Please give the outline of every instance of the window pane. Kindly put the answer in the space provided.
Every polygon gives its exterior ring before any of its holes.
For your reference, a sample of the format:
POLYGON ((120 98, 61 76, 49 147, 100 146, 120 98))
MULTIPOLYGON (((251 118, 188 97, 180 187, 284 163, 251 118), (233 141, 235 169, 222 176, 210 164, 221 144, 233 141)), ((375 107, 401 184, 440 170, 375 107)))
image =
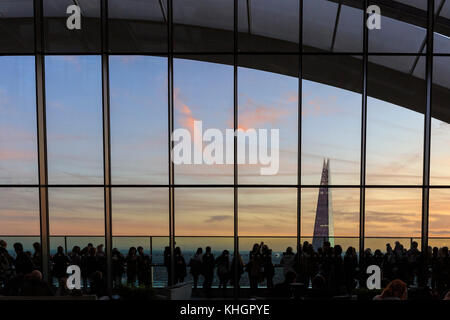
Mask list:
MULTIPOLYGON (((40 235, 39 201, 39 194, 38 189, 24 188, 0 188, 0 235, 40 235)), ((11 247, 14 243, 10 243, 11 247)))
POLYGON ((278 1, 264 0, 253 0, 251 1, 237 1, 241 2, 238 7, 239 13, 238 25, 239 35, 239 51, 244 52, 268 51, 293 52, 298 52, 299 48, 298 44, 299 38, 299 0, 282 0, 278 1))
POLYGON ((0 77, 0 184, 38 184, 37 169, 36 107, 35 72, 34 57, 5 57, 0 57, 0 68, 5 76, 0 77))
POLYGON ((180 52, 232 52, 234 48, 234 0, 173 0, 174 38, 174 50, 180 52))
POLYGON ((361 110, 362 101, 361 94, 362 79, 361 70, 361 60, 344 56, 305 56, 303 61, 304 69, 302 108, 302 185, 320 185, 324 161, 328 158, 329 166, 329 175, 328 184, 340 185, 349 184, 358 185, 360 180, 361 110))
POLYGON ((110 52, 162 52, 167 50, 167 1, 151 0, 108 0, 108 8, 109 48, 110 52), (160 6, 163 2, 163 8, 160 6))
POLYGON ((238 128, 245 132, 238 138, 239 184, 297 184, 298 120, 298 78, 294 77, 298 75, 298 56, 262 56, 239 56, 238 83, 238 128), (278 73, 287 73, 295 76, 288 76, 278 73), (268 71, 257 70, 252 68, 261 68, 268 71), (256 142, 250 142, 252 136, 256 142), (277 141, 277 131, 279 136, 277 141))
POLYGON ((303 13, 304 17, 303 28, 303 50, 309 52, 315 52, 324 50, 334 52, 362 52, 363 32, 363 20, 362 1, 357 1, 351 2, 352 6, 343 5, 339 2, 320 0, 304 0, 303 5, 303 13))
POLYGON ((167 236, 169 232, 169 210, 168 206, 169 202, 169 193, 167 189, 163 188, 147 188, 143 189, 135 188, 112 188, 112 231, 114 236, 167 236))
POLYGON ((328 235, 332 240, 337 241, 333 237, 359 237, 359 217, 360 195, 360 190, 352 188, 303 188, 301 191, 301 217, 302 237, 311 237, 316 235, 320 235, 320 227, 315 233, 315 226, 319 227, 320 222, 324 218, 328 217, 328 235))
POLYGON ((5 53, 30 53, 34 51, 34 15, 33 0, 2 0, 0 3, 0 52, 5 53))
POLYGON ((450 57, 434 57, 433 87, 432 91, 433 95, 432 103, 433 103, 432 111, 431 146, 431 170, 430 183, 434 185, 450 185, 450 124, 450 57))
POLYGON ((100 52, 101 48, 101 37, 100 0, 79 0, 75 2, 71 0, 43 0, 44 16, 45 51, 50 52, 78 52, 82 53, 93 52, 100 52), (69 14, 66 13, 70 5, 78 5, 80 12, 80 28, 68 29, 68 19, 74 12, 72 9, 69 14))
POLYGON ((422 189, 402 189, 398 188, 392 189, 371 189, 366 189, 366 208, 365 235, 368 237, 421 237, 421 221, 422 189))
POLYGON ((311 51, 330 50, 332 43, 334 29, 338 8, 338 4, 331 1, 321 0, 303 0, 303 51, 311 51))
POLYGON ((168 131, 167 58, 143 56, 111 56, 110 61, 111 130, 111 147, 112 183, 117 184, 168 184, 168 131))
POLYGON ((47 56, 45 61, 46 65, 46 91, 47 113, 48 159, 49 184, 98 184, 103 183, 102 98, 101 67, 101 61, 99 56, 47 56))
POLYGON ((182 164, 175 162, 175 181, 179 184, 233 184, 233 137, 227 139, 226 129, 233 129, 233 67, 220 64, 180 59, 174 59, 174 109, 175 129, 185 129, 189 134, 188 141, 181 139, 175 142, 175 146, 183 146, 182 151, 173 153, 184 158, 184 152, 188 155, 189 151, 191 156, 185 156, 187 161, 182 164), (195 157, 196 149, 202 156, 201 163, 197 165, 195 157), (196 123, 200 131, 198 135, 194 130, 196 123), (211 137, 207 138, 208 131, 212 133, 211 137), (230 148, 227 148, 227 142, 230 142, 230 148), (210 130, 220 130, 215 132, 210 130))
MULTIPOLYGON (((367 171, 366 184, 375 184, 418 185, 422 183, 423 161, 423 128, 424 122, 423 115, 425 107, 426 88, 423 80, 410 75, 405 72, 400 72, 385 66, 396 63, 398 57, 391 57, 379 56, 377 62, 369 64, 368 78, 367 144, 367 171)), ((373 61, 371 56, 368 61, 373 61)))
POLYGON ((444 243, 435 244, 441 246, 450 246, 450 214, 449 210, 450 206, 450 189, 430 189, 430 201, 429 224, 429 237, 437 237, 434 241, 438 242, 438 240, 442 241, 444 243), (444 238, 446 239, 437 239, 439 238, 444 238))
POLYGON ((49 188, 49 226, 51 235, 60 235, 99 236, 104 235, 105 230, 104 217, 104 192, 103 188, 49 188))
MULTIPOLYGON (((439 17, 435 20, 434 31, 435 31, 434 36, 434 52, 437 53, 446 54, 450 53, 450 35, 448 27, 448 22, 450 18, 450 4, 447 0, 441 9, 439 17)), ((438 11, 442 2, 437 0, 436 0, 434 6, 435 4, 435 10, 438 11)))
POLYGON ((239 209, 239 236, 296 236, 297 232, 297 191, 295 188, 287 189, 282 188, 264 189, 245 189, 239 189, 239 197, 238 201, 239 209))
POLYGON ((175 230, 177 237, 182 236, 232 236, 234 228, 233 223, 234 206, 233 199, 234 192, 232 188, 228 189, 219 189, 215 188, 207 189, 199 188, 185 189, 177 188, 175 191, 175 230))
POLYGON ((407 14, 403 9, 392 9, 387 6, 380 6, 381 12, 381 20, 379 29, 369 29, 368 38, 369 52, 415 53, 415 54, 419 53, 422 45, 426 38, 426 17, 425 19, 418 17, 413 14, 407 14))

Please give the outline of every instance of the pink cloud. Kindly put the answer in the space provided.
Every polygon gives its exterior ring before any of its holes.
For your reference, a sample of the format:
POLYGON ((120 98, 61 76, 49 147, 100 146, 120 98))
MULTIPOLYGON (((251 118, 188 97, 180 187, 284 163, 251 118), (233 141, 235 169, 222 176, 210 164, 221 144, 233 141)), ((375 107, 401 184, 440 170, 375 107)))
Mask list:
POLYGON ((36 153, 34 152, 29 152, 10 150, 2 150, 4 151, 0 151, 0 160, 32 160, 36 159, 36 153))

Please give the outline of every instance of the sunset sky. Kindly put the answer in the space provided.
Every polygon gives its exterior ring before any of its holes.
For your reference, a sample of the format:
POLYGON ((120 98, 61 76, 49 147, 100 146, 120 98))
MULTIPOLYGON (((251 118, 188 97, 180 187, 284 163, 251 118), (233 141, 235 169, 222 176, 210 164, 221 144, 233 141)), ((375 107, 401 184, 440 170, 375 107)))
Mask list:
MULTIPOLYGON (((158 57, 113 56, 110 61, 112 180, 114 184, 168 184, 167 113, 167 59, 158 57)), ((46 88, 49 184, 103 184, 101 66, 100 56, 46 56, 46 88)), ((302 184, 318 186, 324 157, 331 160, 331 185, 359 185, 361 130, 361 95, 303 79, 302 114, 302 184)), ((274 176, 259 176, 259 165, 239 165, 239 182, 243 184, 297 184, 297 155, 298 79, 240 67, 238 71, 239 128, 280 128, 280 172, 274 176)), ((0 111, 0 184, 37 184, 37 177, 34 57, 0 57, 0 111)), ((422 181, 423 114, 368 97, 367 157, 367 185, 420 185, 422 181)), ((179 59, 174 59, 175 127, 190 129, 194 120, 202 120, 204 128, 232 129, 233 117, 233 66, 179 59)), ((246 188, 239 190, 239 234, 246 236, 296 236, 297 195, 295 188, 246 188)), ((176 235, 233 236, 233 188, 177 189, 175 197, 176 235)), ((395 189, 371 188, 366 191, 366 236, 420 236, 421 218, 421 187, 395 189)), ((113 188, 113 235, 168 235, 168 188, 113 188)), ((100 235, 104 233, 103 188, 49 188, 50 231, 52 235, 100 235)), ((31 188, 0 188, 0 235, 39 235, 38 190, 31 188)), ((359 188, 332 188, 335 236, 359 236, 359 188)), ((450 185, 450 124, 433 119, 431 184, 450 185)), ((233 184, 233 165, 175 166, 175 182, 182 184, 233 184)), ((450 190, 432 190, 430 206, 430 236, 450 236, 450 190)), ((301 193, 302 235, 312 236, 318 188, 305 188, 301 193)))

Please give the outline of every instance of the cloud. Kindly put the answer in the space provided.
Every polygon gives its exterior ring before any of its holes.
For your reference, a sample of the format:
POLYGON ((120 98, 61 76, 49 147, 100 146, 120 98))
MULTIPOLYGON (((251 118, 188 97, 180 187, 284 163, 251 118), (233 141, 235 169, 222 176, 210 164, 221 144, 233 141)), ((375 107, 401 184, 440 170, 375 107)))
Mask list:
POLYGON ((35 160, 37 157, 36 152, 25 151, 7 150, 4 150, 0 151, 0 160, 35 160))
MULTIPOLYGON (((271 105, 257 102, 252 97, 247 97, 243 103, 239 105, 238 128, 241 129, 246 130, 250 128, 256 128, 254 129, 265 127, 269 125, 273 126, 280 125, 285 117, 297 111, 297 105, 298 97, 296 93, 288 92, 271 105), (290 106, 295 103, 295 107, 290 106)), ((229 119, 228 124, 229 127, 233 127, 233 122, 229 119)), ((243 97, 246 95, 240 95, 243 97)))
POLYGON ((181 96, 179 88, 175 88, 174 91, 174 106, 179 115, 178 121, 180 126, 190 131, 191 135, 192 136, 193 136, 194 126, 194 121, 195 121, 199 120, 193 117, 191 107, 190 107, 186 104, 184 102, 181 96))
POLYGON ((302 108, 302 117, 310 117, 327 116, 344 112, 340 107, 336 106, 337 100, 337 96, 320 97, 314 96, 316 97, 309 98, 305 97, 304 102, 302 108))
POLYGON ((230 215, 215 215, 217 216, 212 216, 208 218, 205 222, 206 223, 213 223, 220 222, 232 219, 232 216, 230 215))

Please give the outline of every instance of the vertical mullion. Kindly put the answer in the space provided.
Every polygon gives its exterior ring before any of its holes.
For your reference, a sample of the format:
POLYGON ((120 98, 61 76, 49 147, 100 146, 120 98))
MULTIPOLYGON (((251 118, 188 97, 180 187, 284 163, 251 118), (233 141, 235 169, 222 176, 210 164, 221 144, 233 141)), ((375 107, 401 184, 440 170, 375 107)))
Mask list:
POLYGON ((298 74, 298 124, 297 128, 298 132, 297 143, 298 148, 297 153, 297 256, 298 262, 300 261, 301 231, 301 165, 302 143, 302 89, 303 67, 303 58, 302 54, 303 46, 303 0, 299 0, 299 50, 298 63, 299 61, 298 69, 299 67, 298 74))
MULTIPOLYGON (((428 243, 429 213, 429 195, 430 173, 431 130, 432 104, 433 59, 434 13, 434 0, 429 0, 428 3, 427 39, 426 64, 426 107, 424 121, 424 143, 423 166, 423 177, 422 200, 422 216, 421 239, 421 249, 423 253, 427 253, 428 243)), ((424 254, 424 262, 426 263, 427 254, 424 254)))
POLYGON ((174 181, 174 167, 171 150, 173 150, 173 143, 171 139, 174 127, 173 98, 173 0, 167 0, 168 10, 167 42, 168 46, 168 141, 169 153, 168 157, 169 161, 168 166, 169 164, 169 244, 170 250, 169 283, 174 285, 175 275, 175 262, 174 258, 175 240, 175 209, 174 200, 175 196, 174 181))
POLYGON ((107 282, 107 287, 109 291, 112 289, 112 219, 111 192, 111 157, 110 126, 110 96, 109 73, 108 39, 108 9, 107 0, 102 0, 101 5, 101 11, 102 31, 101 35, 102 41, 102 96, 103 128, 103 149, 104 171, 104 208, 105 230, 105 247, 107 272, 106 276, 107 282))
MULTIPOLYGON (((236 300, 239 296, 239 284, 238 282, 240 277, 239 273, 240 255, 239 251, 238 214, 238 175, 237 152, 237 137, 234 133, 234 146, 233 144, 234 160, 233 167, 234 171, 233 176, 234 177, 233 184, 233 198, 234 210, 233 214, 234 224, 234 272, 234 286, 233 293, 236 300)), ((238 0, 234 0, 234 30, 233 63, 233 129, 235 134, 238 127, 238 0)))
POLYGON ((40 237, 42 253, 42 267, 43 279, 46 281, 51 281, 49 263, 50 256, 49 223, 48 198, 48 178, 47 155, 46 109, 45 94, 45 58, 42 52, 44 47, 42 26, 43 12, 43 4, 42 0, 35 0, 34 3, 35 42, 35 60, 36 94, 37 139, 38 153, 38 165, 39 187, 39 205, 40 227, 40 237))
POLYGON ((368 71, 368 29, 366 25, 367 14, 368 0, 364 0, 363 15, 363 66, 362 101, 361 124, 361 143, 360 178, 360 215, 359 242, 360 262, 365 248, 365 195, 366 173, 366 157, 367 149, 366 151, 367 135, 367 93, 368 71))

